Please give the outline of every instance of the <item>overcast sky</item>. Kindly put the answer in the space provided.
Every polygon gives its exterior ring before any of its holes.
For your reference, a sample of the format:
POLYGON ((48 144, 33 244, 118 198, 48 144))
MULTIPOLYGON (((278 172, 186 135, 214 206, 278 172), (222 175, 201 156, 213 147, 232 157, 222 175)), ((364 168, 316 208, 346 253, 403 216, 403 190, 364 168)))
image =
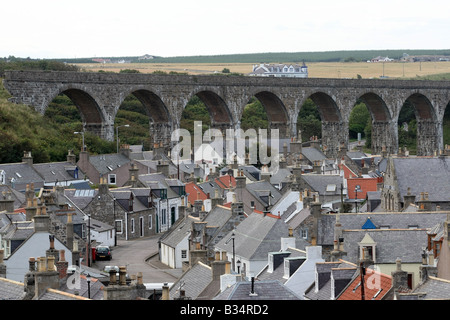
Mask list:
POLYGON ((419 1, 377 0, 370 1, 352 0, 227 0, 223 1, 205 0, 129 0, 125 1, 109 0, 20 0, 16 1, 4 1, 0 7, 1 17, 0 57, 63 58, 138 56, 148 54, 166 57, 177 56, 212 55, 243 53, 327 51, 344 50, 401 49, 450 49, 450 20, 448 16, 450 5, 448 0, 419 1))

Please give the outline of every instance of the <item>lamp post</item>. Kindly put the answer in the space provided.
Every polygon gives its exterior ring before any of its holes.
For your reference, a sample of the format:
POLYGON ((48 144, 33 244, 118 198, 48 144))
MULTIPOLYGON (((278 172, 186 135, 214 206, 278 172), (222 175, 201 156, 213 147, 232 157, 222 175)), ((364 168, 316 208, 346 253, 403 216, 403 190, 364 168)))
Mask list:
POLYGON ((90 274, 87 274, 86 279, 88 286, 88 296, 89 300, 91 298, 90 293, 90 285, 91 279, 90 274))
POLYGON ((116 128, 116 139, 117 149, 117 153, 119 153, 119 142, 118 129, 121 127, 130 127, 130 125, 128 124, 124 125, 118 126, 116 128))
POLYGON ((88 263, 88 267, 91 267, 91 249, 90 232, 90 214, 88 214, 88 251, 87 255, 88 263))
POLYGON ((82 151, 85 151, 85 142, 84 135, 84 131, 80 131, 82 132, 74 132, 74 134, 81 134, 82 136, 82 151))
POLYGON ((230 242, 228 241, 232 241, 232 251, 233 257, 232 259, 233 271, 236 271, 236 267, 235 263, 236 265, 235 258, 235 233, 233 232, 230 239, 229 239, 224 243, 227 244, 230 242))
POLYGON ((113 197, 113 209, 114 223, 113 221, 114 229, 114 246, 117 246, 117 236, 116 219, 116 212, 115 207, 116 199, 117 198, 113 197))
POLYGON ((236 264, 237 264, 237 271, 239 275, 240 273, 241 262, 239 259, 236 264))

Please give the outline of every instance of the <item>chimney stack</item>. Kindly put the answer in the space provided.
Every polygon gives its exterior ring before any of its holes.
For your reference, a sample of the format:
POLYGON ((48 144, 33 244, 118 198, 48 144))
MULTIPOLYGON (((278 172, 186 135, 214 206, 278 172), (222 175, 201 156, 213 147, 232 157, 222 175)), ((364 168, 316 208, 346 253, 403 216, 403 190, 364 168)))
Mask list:
POLYGON ((74 230, 72 218, 72 214, 70 211, 67 215, 66 232, 66 243, 67 247, 71 250, 73 249, 74 233, 74 230))
POLYGON ((46 206, 42 204, 42 206, 37 208, 37 213, 34 217, 34 224, 35 232, 49 232, 50 221, 50 217, 47 214, 46 206))
POLYGON ((31 151, 24 151, 24 154, 22 158, 22 162, 25 163, 26 163, 31 166, 32 164, 33 166, 33 158, 31 154, 31 151))
POLYGON ((73 154, 73 150, 69 149, 71 150, 68 150, 67 161, 68 162, 74 165, 76 165, 76 156, 77 155, 73 154))
POLYGON ((59 289, 60 282, 59 281, 59 275, 55 267, 55 258, 52 256, 47 257, 42 257, 38 258, 38 270, 35 275, 35 292, 34 299, 36 299, 42 295, 48 288, 59 289))
POLYGON ((8 190, 2 194, 2 196, 0 199, 0 211, 4 211, 4 210, 9 213, 15 212, 14 211, 14 200, 10 191, 8 190))
POLYGON ((392 286, 395 292, 402 288, 408 288, 408 272, 402 270, 401 267, 401 259, 397 257, 396 262, 396 270, 392 272, 391 271, 392 281, 392 286))
POLYGON ((162 289, 162 295, 161 300, 167 300, 171 299, 169 297, 169 288, 168 283, 164 283, 162 289))
POLYGON ((67 276, 68 265, 69 265, 68 261, 65 260, 65 250, 60 250, 59 257, 59 261, 56 262, 56 268, 58 272, 59 276, 59 279, 65 279, 67 276))

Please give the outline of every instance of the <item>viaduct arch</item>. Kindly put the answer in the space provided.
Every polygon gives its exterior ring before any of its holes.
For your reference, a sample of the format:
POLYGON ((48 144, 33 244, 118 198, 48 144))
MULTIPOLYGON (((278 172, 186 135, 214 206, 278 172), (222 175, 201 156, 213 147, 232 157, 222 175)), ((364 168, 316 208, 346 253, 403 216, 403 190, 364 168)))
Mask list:
POLYGON ((385 147, 389 153, 396 154, 399 148, 398 141, 397 122, 401 108, 406 101, 413 105, 418 123, 418 155, 431 155, 443 149, 443 130, 442 126, 445 109, 450 101, 450 81, 395 80, 375 79, 270 78, 258 77, 128 74, 65 72, 15 71, 5 71, 4 86, 12 96, 11 101, 32 106, 43 115, 49 103, 60 93, 66 94, 79 108, 86 130, 94 133, 107 140, 114 140, 114 120, 121 103, 131 93, 142 102, 149 116, 151 135, 166 145, 170 143, 171 132, 179 127, 182 111, 191 97, 197 95, 206 105, 210 114, 212 127, 220 129, 232 128, 239 129, 244 107, 253 96, 260 100, 267 113, 271 129, 278 128, 281 138, 297 138, 296 126, 300 109, 306 99, 311 98, 318 107, 322 121, 322 142, 327 156, 336 156, 339 148, 348 146, 348 124, 351 111, 355 103, 360 100, 366 104, 372 117, 372 151, 377 154, 385 147))

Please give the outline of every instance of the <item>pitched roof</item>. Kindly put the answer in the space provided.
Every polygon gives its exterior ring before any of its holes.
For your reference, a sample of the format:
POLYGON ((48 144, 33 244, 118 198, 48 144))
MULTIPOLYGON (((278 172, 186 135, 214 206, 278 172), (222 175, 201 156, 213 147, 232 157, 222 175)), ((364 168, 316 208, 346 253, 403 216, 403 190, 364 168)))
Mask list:
POLYGON ((341 184, 343 183, 343 179, 340 175, 336 175, 308 174, 304 174, 300 177, 312 188, 312 190, 317 192, 321 195, 340 195, 341 191, 341 184), (330 186, 335 186, 331 189, 330 186))
POLYGON ((44 184, 44 179, 39 173, 35 171, 33 167, 26 163, 13 163, 11 164, 0 164, 0 170, 4 170, 6 175, 6 185, 18 185, 34 183, 36 184, 39 183, 44 184), (13 182, 10 181, 13 179, 13 182))
MULTIPOLYGON (((388 275, 372 270, 374 269, 367 268, 366 273, 363 278, 364 292, 365 300, 382 300, 389 292, 391 288, 392 284, 392 277, 388 275)), ((359 272, 358 273, 343 292, 338 296, 337 300, 362 300, 362 293, 361 278, 359 272)))
POLYGON ((280 282, 276 280, 268 280, 264 281, 255 281, 253 287, 254 291, 254 295, 250 294, 252 287, 252 281, 245 281, 237 282, 232 286, 223 291, 223 292, 214 298, 214 300, 300 300, 300 297, 292 291, 286 287, 280 282))
POLYGON ((340 292, 343 289, 342 284, 347 285, 353 277, 356 270, 355 265, 343 260, 332 262, 317 262, 315 266, 316 279, 313 285, 309 289, 305 291, 305 297, 310 300, 330 300, 332 297, 333 283, 334 281, 334 296, 336 297, 340 292))
POLYGON ((24 290, 24 284, 21 282, 16 281, 0 277, 0 300, 23 300, 26 294, 24 290))
MULTIPOLYGON (((362 230, 362 227, 369 217, 373 224, 379 229, 382 227, 393 229, 407 229, 412 227, 425 228, 431 228, 440 223, 446 220, 447 214, 442 211, 437 211, 435 212, 404 212, 400 213, 394 212, 380 212, 358 213, 343 213, 339 214, 339 220, 344 230, 362 230)), ((334 240, 334 227, 336 220, 336 214, 321 215, 322 216, 318 223, 319 233, 318 243, 324 245, 332 245, 334 240)))
POLYGON ((191 234, 192 223, 196 221, 201 221, 197 218, 189 215, 184 219, 179 219, 173 227, 160 238, 160 242, 170 247, 174 248, 184 239, 191 234))
POLYGON ((190 183, 186 183, 185 187, 186 193, 188 196, 188 201, 193 205, 196 199, 204 200, 207 199, 207 195, 198 185, 193 182, 188 182, 190 183))
POLYGON ((212 281, 212 272, 210 267, 200 262, 198 262, 184 273, 171 287, 169 291, 169 299, 172 300, 178 297, 180 293, 180 284, 185 291, 185 296, 193 300, 199 298, 199 296, 212 281))
POLYGON ((343 231, 344 241, 344 249, 347 253, 346 260, 356 263, 359 259, 359 251, 354 249, 364 238, 368 239, 367 234, 376 244, 376 251, 375 262, 381 264, 385 263, 390 264, 394 263, 399 256, 404 263, 420 263, 422 260, 422 248, 427 244, 427 229, 369 229, 367 230, 359 230, 343 231))
POLYGON ((266 181, 257 181, 259 182, 247 183, 246 186, 247 191, 251 193, 256 199, 260 201, 262 205, 266 207, 270 205, 271 206, 278 202, 282 195, 270 182, 266 181))
POLYGON ((67 162, 53 162, 47 163, 33 164, 33 166, 38 173, 43 177, 46 183, 53 182, 63 182, 73 180, 84 180, 84 175, 81 170, 79 170, 77 166, 71 163, 66 161, 67 162), (75 172, 78 175, 75 178, 75 172))
POLYGON ((430 202, 431 201, 437 202, 444 201, 450 201, 450 184, 447 182, 450 181, 450 157, 437 157, 435 158, 423 157, 408 158, 392 158, 393 163, 401 199, 407 194, 409 188, 411 188, 411 194, 416 196, 416 200, 419 200, 421 192, 428 192, 430 202), (416 182, 420 180, 420 184, 416 182))
POLYGON ((284 261, 292 259, 299 259, 299 265, 306 260, 306 252, 295 248, 287 248, 284 252, 278 251, 284 254, 283 261, 275 267, 276 268, 269 273, 269 263, 257 276, 258 280, 277 280, 284 284, 288 278, 284 277, 285 273, 284 267, 284 261))
POLYGON ((89 161, 96 169, 101 175, 108 173, 130 162, 130 159, 124 155, 119 153, 113 154, 106 154, 90 156, 89 161))
POLYGON ((235 249, 236 255, 238 255, 249 260, 266 260, 268 252, 278 251, 281 245, 280 241, 281 237, 288 237, 288 225, 283 220, 270 215, 265 215, 261 213, 253 212, 237 226, 235 230, 231 232, 220 241, 217 243, 216 247, 227 252, 232 252, 232 243, 231 241, 226 244, 227 240, 231 237, 231 233, 235 232, 235 249))
POLYGON ((414 289, 411 293, 405 294, 399 294, 398 297, 399 300, 405 300, 409 298, 413 297, 417 299, 432 300, 450 300, 450 282, 449 280, 428 276, 427 280, 423 282, 416 287, 414 289))

